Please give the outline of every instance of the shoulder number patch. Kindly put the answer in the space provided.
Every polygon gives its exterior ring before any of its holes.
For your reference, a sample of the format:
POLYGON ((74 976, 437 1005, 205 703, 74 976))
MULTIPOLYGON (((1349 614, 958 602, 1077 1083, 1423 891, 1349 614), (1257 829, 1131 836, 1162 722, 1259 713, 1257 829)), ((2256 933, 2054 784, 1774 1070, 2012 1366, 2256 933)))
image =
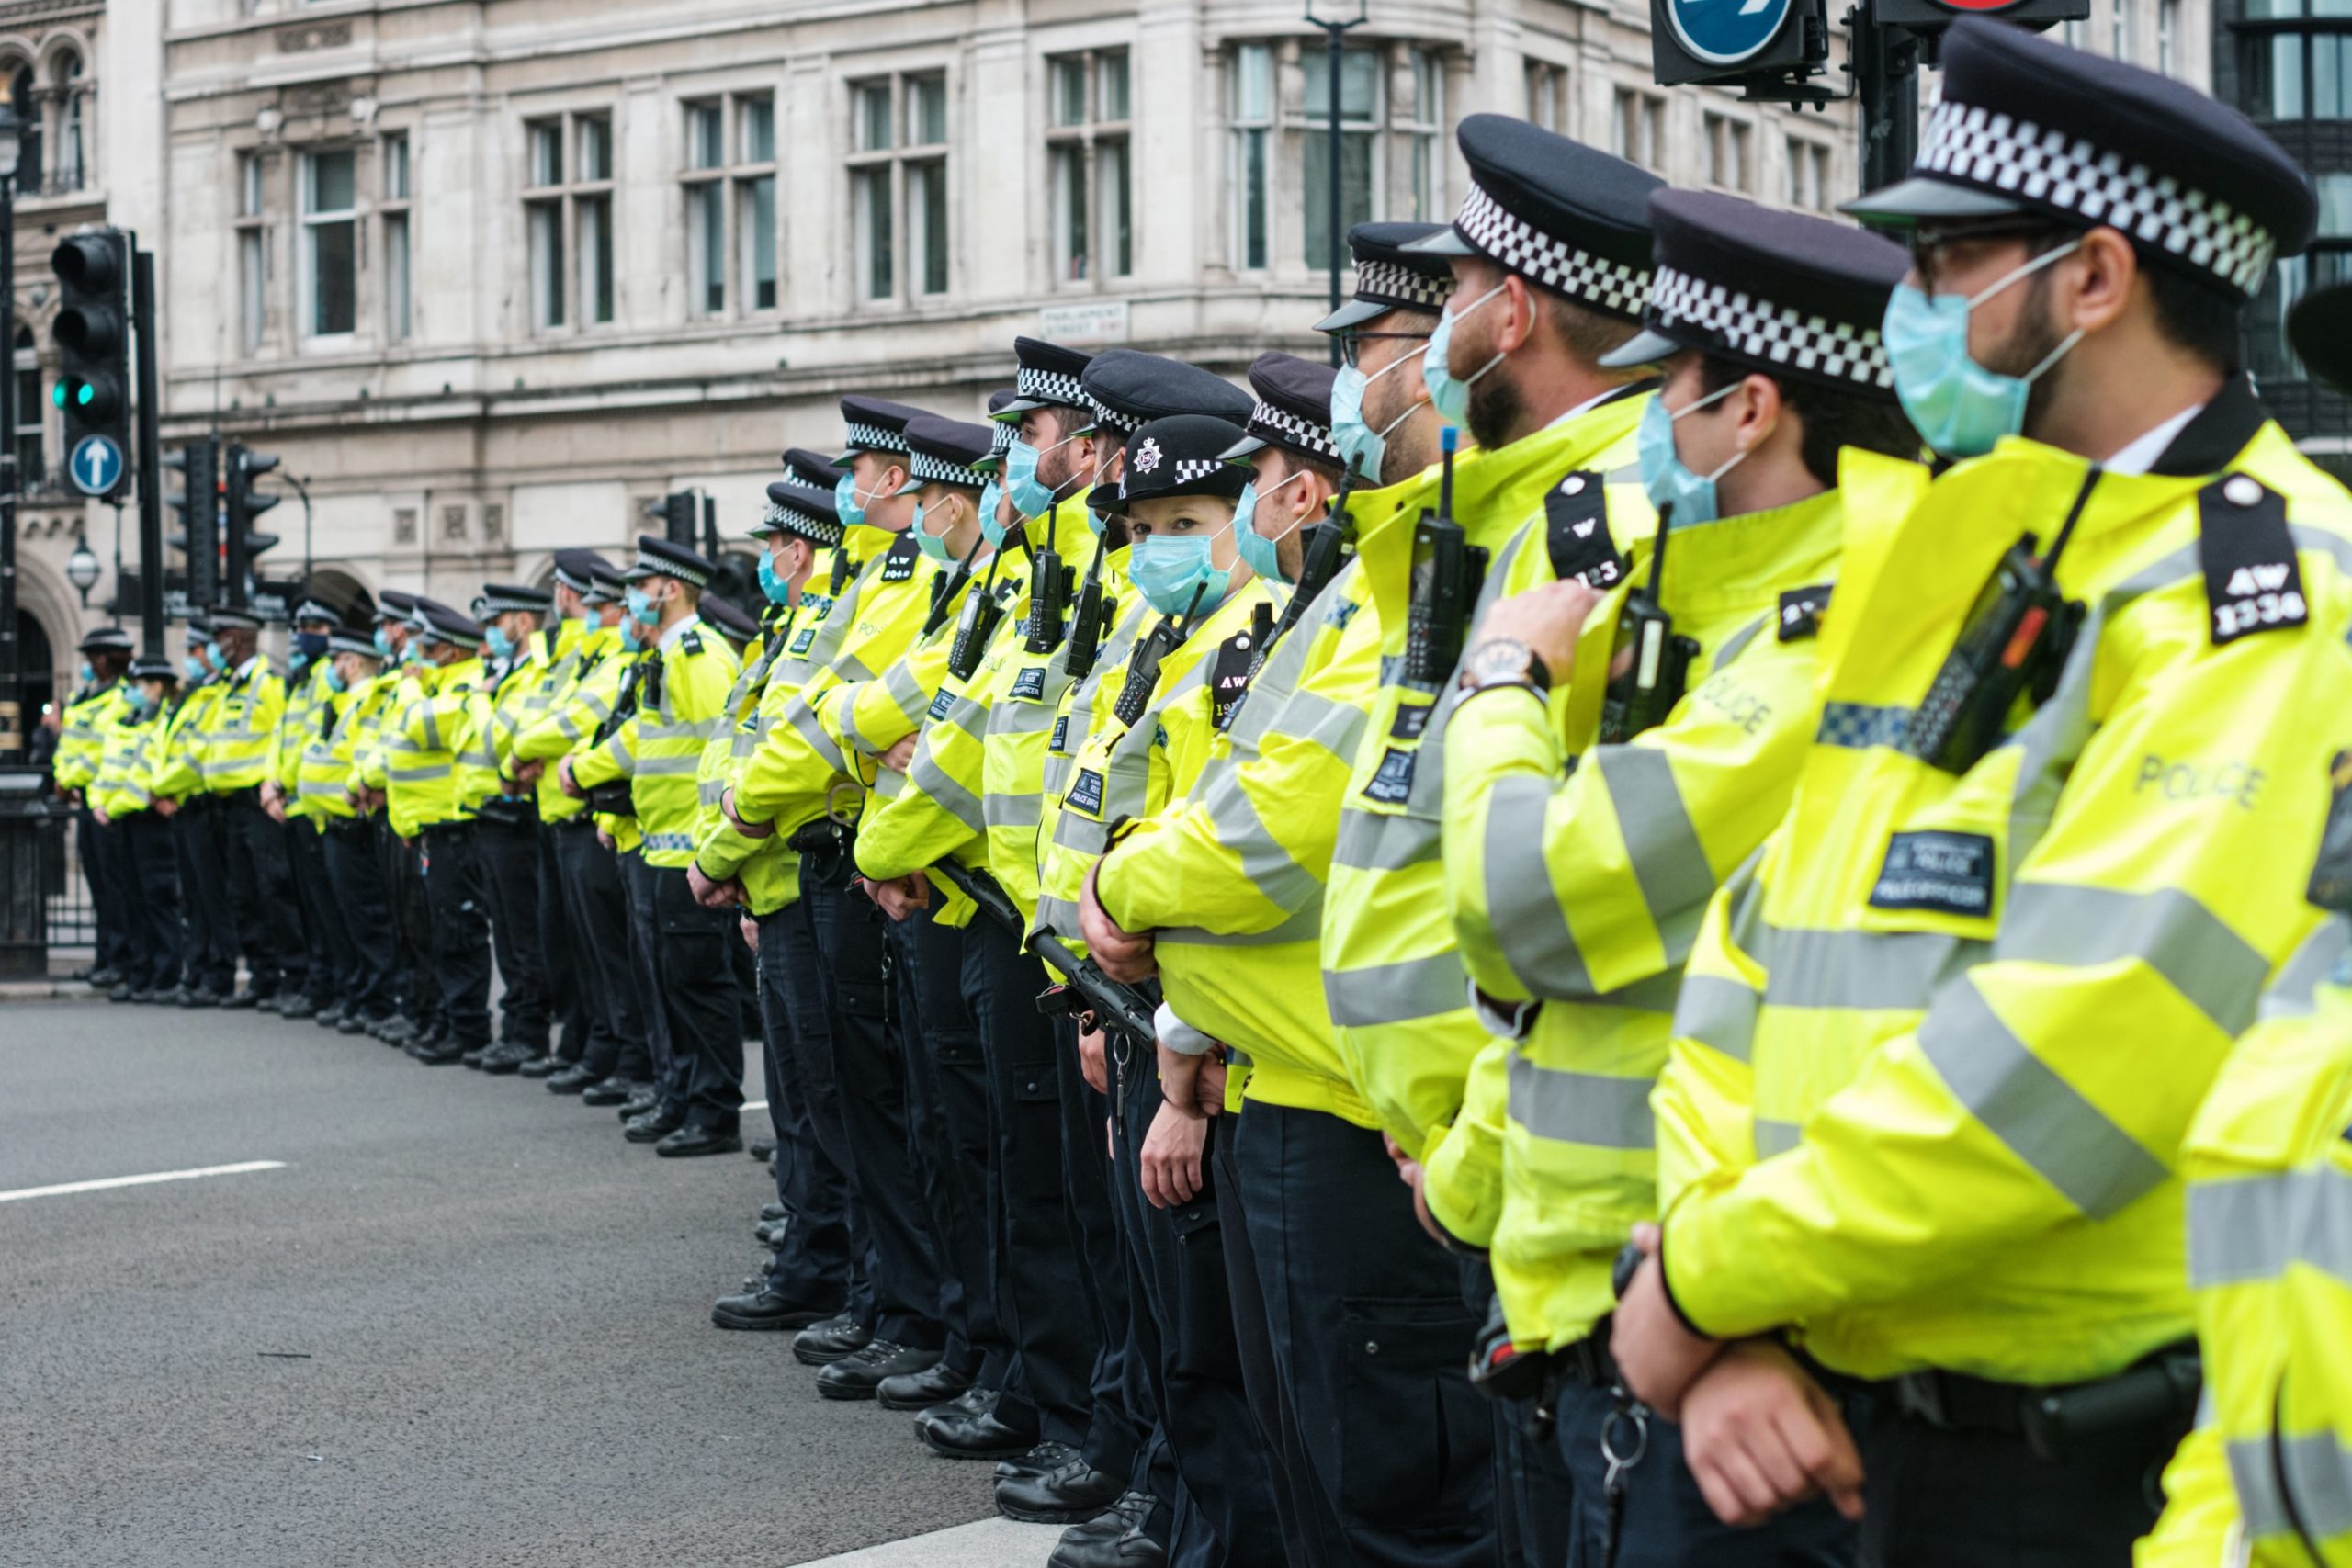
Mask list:
POLYGON ((1880 873, 1867 902, 1873 908, 1899 910, 1927 910, 1966 917, 1986 917, 1993 912, 1994 840, 1988 835, 1937 830, 1894 834, 1880 873))
POLYGON ((2211 646, 2222 647, 2246 636, 2304 626, 2310 617, 2283 497, 2246 474, 2233 474, 2199 492, 2199 555, 2211 616, 2209 631, 2211 646))
POLYGON ((919 550, 910 535, 901 535, 887 552, 879 580, 886 584, 910 581, 914 575, 919 557, 919 550))
POLYGON ((1606 590, 1623 579, 1623 563, 1608 525, 1605 485, 1601 475, 1589 470, 1571 472, 1545 496, 1547 553, 1555 579, 1577 578, 1595 590, 1606 590))
POLYGON ((1829 605, 1832 590, 1829 585, 1812 585, 1782 592, 1780 596, 1777 632, 1778 641, 1788 642, 1810 637, 1817 634, 1820 615, 1829 605))

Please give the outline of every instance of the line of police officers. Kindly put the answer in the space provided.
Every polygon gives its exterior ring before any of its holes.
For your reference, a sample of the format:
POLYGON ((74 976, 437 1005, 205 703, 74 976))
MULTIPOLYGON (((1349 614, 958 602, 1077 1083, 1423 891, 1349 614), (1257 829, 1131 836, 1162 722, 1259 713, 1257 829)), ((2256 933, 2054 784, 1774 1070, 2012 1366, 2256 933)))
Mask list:
MULTIPOLYGON (((1459 131, 1472 186, 1454 223, 1358 228, 1355 299, 1328 320, 1345 368, 1266 355, 1245 391, 1174 359, 1018 341, 1019 378, 978 425, 854 394, 841 457, 791 452, 760 528, 761 624, 704 595, 711 563, 650 537, 628 570, 562 551, 551 595, 493 583, 472 612, 389 592, 372 634, 301 605, 290 691, 233 612, 191 632, 187 677, 96 633, 58 771, 81 795, 117 999, 267 1007, 620 1107, 628 1138, 682 1156, 741 1146, 740 953, 753 948, 778 1198, 760 1222, 769 1264, 713 1310, 721 1327, 789 1330, 822 1395, 906 1408, 937 1453, 995 1462, 1003 1513, 1069 1525, 1056 1563, 2125 1563, 2352 1562, 2352 498, 2294 449, 2239 367, 2242 306, 2314 227, 2308 183, 2248 122, 2172 82, 1990 23, 1961 23, 1914 176, 1851 209, 1909 241, 1690 192, 1523 122, 1476 115, 1459 131)), ((2302 311, 2297 342, 2321 374, 2352 373, 2352 296, 2302 311)))

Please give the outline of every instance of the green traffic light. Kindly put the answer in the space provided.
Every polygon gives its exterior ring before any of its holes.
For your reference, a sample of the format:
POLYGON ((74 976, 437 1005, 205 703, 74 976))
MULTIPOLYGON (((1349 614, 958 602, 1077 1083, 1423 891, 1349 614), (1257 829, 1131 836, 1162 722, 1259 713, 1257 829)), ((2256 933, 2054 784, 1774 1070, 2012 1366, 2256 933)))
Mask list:
POLYGON ((91 403, 95 396, 95 389, 91 384, 85 381, 77 384, 75 393, 77 404, 86 406, 91 403))
POLYGON ((51 394, 53 405, 61 410, 64 409, 66 402, 66 389, 64 382, 61 381, 53 386, 51 394))

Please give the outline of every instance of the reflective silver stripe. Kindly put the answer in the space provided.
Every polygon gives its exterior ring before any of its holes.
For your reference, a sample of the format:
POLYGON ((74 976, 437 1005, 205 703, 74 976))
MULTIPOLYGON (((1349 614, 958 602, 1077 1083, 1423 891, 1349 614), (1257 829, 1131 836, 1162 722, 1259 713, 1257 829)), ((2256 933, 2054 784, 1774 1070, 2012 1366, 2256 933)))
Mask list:
POLYGON ((625 775, 634 770, 636 759, 628 741, 628 731, 626 728, 608 738, 603 748, 605 753, 625 775))
POLYGON ((2191 895, 2176 888, 2134 893, 2091 886, 2020 882, 2014 886, 1993 949, 1992 961, 2018 960, 2091 969, 2136 957, 2158 973, 2226 1033, 2234 1036, 2250 1025, 2269 972, 2269 962, 2191 895))
POLYGON ((1050 931, 1072 942, 1083 940, 1080 934, 1080 911, 1075 903, 1041 894, 1037 901, 1036 919, 1032 930, 1050 931))
POLYGON ((1319 937, 1321 903, 1318 897, 1304 908, 1289 912, 1278 925, 1264 931, 1247 932, 1217 932, 1196 927, 1166 927, 1158 931, 1158 941, 1200 947, 1244 948, 1317 942, 1319 937))
POLYGON ((2278 976, 2260 1004, 2259 1017, 2267 1019, 2309 1016, 2315 1010, 2317 987, 2324 983, 2352 984, 2352 975, 2342 968, 2352 956, 2352 922, 2340 916, 2332 916, 2311 933, 2281 968, 2278 976))
POLYGON ((698 804, 705 807, 715 807, 721 805, 728 788, 728 782, 722 778, 706 778, 699 781, 697 788, 698 804))
POLYGON ((1757 1117, 1753 1123, 1753 1139, 1757 1158, 1764 1159, 1796 1149, 1802 1144, 1802 1127, 1798 1123, 1757 1117))
POLYGON ((430 700, 419 705, 421 711, 420 716, 424 734, 422 750, 436 751, 444 749, 438 715, 430 700))
POLYGON ((1775 624, 1775 616, 1766 615, 1742 628, 1719 648, 1710 666, 1710 673, 1723 670, 1741 654, 1767 626, 1775 624))
POLYGON ((823 728, 806 698, 797 700, 786 711, 786 716, 795 731, 817 757, 837 772, 846 772, 840 751, 823 728))
POLYGON ((388 768, 385 774, 390 781, 407 784, 430 783, 449 777, 453 772, 451 764, 445 762, 436 764, 427 764, 413 768, 388 768))
POLYGON ((1451 950, 1426 957, 1324 974, 1326 997, 1334 1022, 1341 1027, 1373 1027, 1437 1017, 1468 1006, 1466 978, 1457 953, 1451 950))
POLYGON ((920 750, 914 759, 908 776, 910 783, 973 832, 984 831, 986 825, 980 799, 940 768, 928 750, 920 750))
POLYGON ((931 701, 931 695, 922 686, 920 680, 908 665, 902 661, 891 666, 882 678, 883 689, 897 704, 901 713, 910 724, 921 725, 931 701))
POLYGON ((1745 1063, 1751 1060, 1755 1032, 1762 998, 1746 984, 1721 976, 1684 975, 1673 1027, 1676 1036, 1691 1039, 1724 1055, 1745 1063))
POLYGON ((984 734, 990 707, 989 703, 969 694, 958 695, 938 723, 956 728, 970 736, 978 737, 984 734))
POLYGON ((1935 932, 1876 932, 1764 927, 1749 951, 1768 968, 1767 1003, 1780 1007, 1849 1010, 1924 1010, 1940 984, 1984 957, 1987 943, 1935 932))
POLYGON ((1210 806, 1217 842, 1238 856, 1242 875, 1272 904, 1283 910, 1295 910, 1317 898, 1323 884, 1298 863, 1270 830, 1247 792, 1237 783, 1221 791, 1210 806))
MULTIPOLYGON (((1343 810, 1334 852, 1334 864, 1364 871, 1396 872, 1440 858, 1442 826, 1436 821, 1413 817, 1384 815, 1350 808, 1343 810)), ((1433 756, 1429 765, 1437 765, 1433 756)))
MULTIPOLYGON (((1664 750, 1649 747, 1622 745, 1598 747, 1593 754, 1617 817, 1634 873, 1663 946, 1668 965, 1679 966, 1688 957, 1716 882, 1664 750)), ((1540 858, 1544 840, 1540 836, 1530 842, 1540 858)))
POLYGON ((2279 1277, 2290 1263, 2309 1266, 2352 1284, 2352 1175, 2319 1165, 2268 1176, 2197 1183, 2188 1190, 2190 1283, 2198 1289, 2279 1277))
POLYGON ((1917 1032, 1919 1048, 1963 1107, 2037 1174, 2089 1218, 2107 1218, 2165 1182, 2167 1167, 2033 1054, 1997 1016, 1972 981, 1947 988, 1917 1032))
POLYGON ((1555 783, 1549 774, 1514 773, 1497 778, 1489 789, 1484 853, 1487 924, 1515 977, 1535 997, 1567 998, 1589 995, 1593 986, 1550 878, 1545 855, 1544 822, 1555 783))
POLYGON ((2299 1521, 2317 1542, 2326 1542, 2352 1529, 2352 1456, 2331 1431, 2322 1431, 2280 1438, 2278 1457, 2275 1460, 2268 1437, 2233 1439, 2227 1444, 2228 1463, 2247 1533, 2257 1540, 2293 1533, 2299 1521), (2284 1468, 2285 1495, 2278 1471, 2284 1468))
POLYGON ((567 714, 559 713, 553 717, 554 728, 567 741, 576 744, 586 738, 587 733, 575 725, 567 714))
POLYGON ((698 773, 699 759, 697 755, 640 755, 636 760, 633 776, 639 778, 657 777, 691 776, 698 773))
POLYGON ((989 721, 989 733, 1000 735, 1030 735, 1048 732, 1057 718, 1057 709, 1052 705, 1022 701, 1010 701, 994 705, 989 721))
POLYGON ((1616 1077, 1540 1066, 1514 1050, 1508 1062, 1508 1104, 1510 1120, 1539 1137, 1595 1147, 1642 1151, 1655 1146, 1655 1133, 1649 1099, 1652 1083, 1646 1078, 1616 1077))
POLYGON ((1262 734, 1277 734, 1320 747, 1340 760, 1351 763, 1360 746, 1362 734, 1369 716, 1362 708, 1333 702, 1315 693, 1293 693, 1279 709, 1272 724, 1262 734))
POLYGON ((986 826, 990 829, 1035 827, 1042 820, 1044 796, 1038 793, 1010 795, 992 792, 986 795, 984 806, 986 826))

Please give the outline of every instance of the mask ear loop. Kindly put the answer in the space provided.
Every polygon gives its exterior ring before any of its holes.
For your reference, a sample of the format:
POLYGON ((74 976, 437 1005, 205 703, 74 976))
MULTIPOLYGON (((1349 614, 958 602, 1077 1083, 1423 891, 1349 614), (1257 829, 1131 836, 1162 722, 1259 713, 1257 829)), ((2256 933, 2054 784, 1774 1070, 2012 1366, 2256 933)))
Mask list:
MULTIPOLYGON (((1739 389, 1742 383, 1736 381, 1679 410, 1668 410, 1669 423, 1676 423, 1688 414, 1694 413, 1724 400, 1739 389)), ((1750 447, 1737 451, 1713 471, 1704 476, 1704 482, 1712 484, 1750 455, 1755 448, 1750 447)))
MULTIPOLYGON (((2079 238, 2072 243, 2032 258, 1967 300, 1963 309, 1971 312, 1980 304, 2020 279, 2041 270, 2079 251, 2085 242, 2079 238)), ((2086 329, 2077 328, 2067 335, 2052 351, 2019 379, 2028 385, 2034 383, 2086 335, 2086 329)))

